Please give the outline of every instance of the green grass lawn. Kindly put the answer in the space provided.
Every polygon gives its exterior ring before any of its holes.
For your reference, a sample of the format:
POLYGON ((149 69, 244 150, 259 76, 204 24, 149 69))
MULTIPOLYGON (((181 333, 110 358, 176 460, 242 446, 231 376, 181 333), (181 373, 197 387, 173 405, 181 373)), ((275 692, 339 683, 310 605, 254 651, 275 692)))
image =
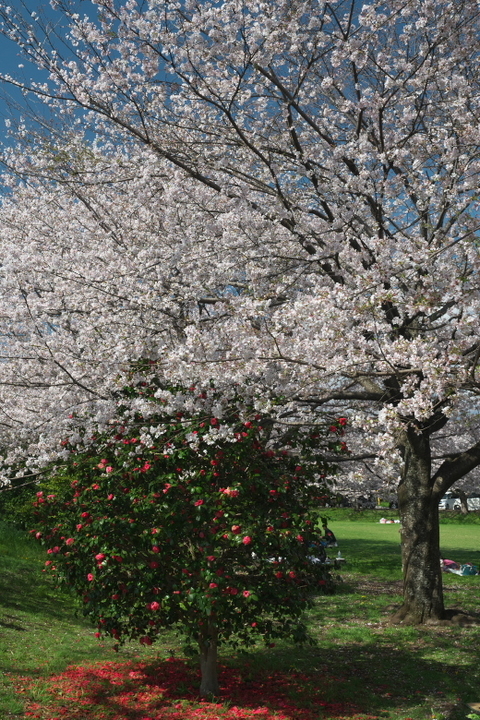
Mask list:
MULTIPOLYGON (((398 525, 379 525, 378 516, 366 514, 360 520, 336 519, 331 512, 330 526, 337 536, 342 554, 347 558, 336 595, 318 598, 308 620, 317 645, 299 649, 280 643, 269 649, 259 646, 247 654, 223 654, 222 683, 226 695, 220 703, 198 703, 196 667, 181 657, 180 640, 172 633, 166 634, 161 643, 146 649, 131 643, 115 654, 111 642, 98 643, 91 628, 76 614, 71 598, 57 591, 42 571, 45 556, 40 548, 18 531, 0 526, 0 649, 1 677, 0 720, 36 717, 45 720, 209 720, 258 717, 271 720, 325 720, 381 718, 385 720, 429 720, 433 717, 463 720, 469 711, 465 703, 480 702, 480 628, 391 626, 387 619, 401 599, 400 551, 398 525)), ((480 565, 480 524, 444 524, 440 528, 444 556, 480 565)), ((479 612, 480 577, 445 576, 446 605, 479 612)))

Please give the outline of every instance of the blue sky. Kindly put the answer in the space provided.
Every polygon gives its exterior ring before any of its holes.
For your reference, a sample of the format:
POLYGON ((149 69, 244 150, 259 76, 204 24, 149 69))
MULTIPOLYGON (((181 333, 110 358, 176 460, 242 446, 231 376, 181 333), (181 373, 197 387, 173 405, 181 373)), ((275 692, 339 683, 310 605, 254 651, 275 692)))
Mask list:
MULTIPOLYGON (((21 80, 25 80, 26 84, 32 79, 39 81, 45 80, 47 75, 39 70, 25 59, 16 44, 0 34, 0 76, 11 75, 21 80)), ((11 114, 18 115, 19 111, 14 105, 23 105, 25 100, 21 92, 10 85, 0 81, 0 129, 5 127, 4 122, 11 114), (13 105, 9 104, 9 97, 12 101, 13 105)), ((42 2, 34 2, 25 0, 25 5, 30 12, 39 12, 49 23, 53 23, 58 31, 62 26, 62 16, 51 8, 48 1, 42 2)), ((80 14, 88 14, 93 18, 96 13, 96 7, 87 0, 75 0, 71 3, 80 14)), ((14 0, 7 5, 14 8, 22 8, 23 3, 18 0, 14 0)))

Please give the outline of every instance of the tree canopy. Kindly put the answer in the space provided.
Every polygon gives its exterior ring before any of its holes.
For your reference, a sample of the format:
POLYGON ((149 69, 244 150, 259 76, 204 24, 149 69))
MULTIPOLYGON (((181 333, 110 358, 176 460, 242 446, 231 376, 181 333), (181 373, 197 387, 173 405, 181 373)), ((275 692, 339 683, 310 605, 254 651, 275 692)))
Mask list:
POLYGON ((295 411, 327 408, 335 416, 346 413, 364 433, 366 451, 401 463, 400 506, 408 543, 403 545, 409 597, 424 598, 406 606, 406 615, 419 619, 443 614, 439 569, 426 579, 425 567, 438 567, 438 500, 450 486, 480 464, 480 444, 470 432, 478 417, 479 306, 478 277, 479 63, 479 17, 475 0, 398 0, 360 4, 352 0, 178 2, 97 2, 98 17, 84 17, 66 1, 54 5, 71 27, 68 37, 56 38, 53 29, 25 12, 3 4, 2 29, 49 76, 43 84, 3 78, 44 99, 66 136, 33 140, 27 120, 15 130, 21 148, 6 153, 6 161, 21 180, 1 209, 0 240, 4 264, 1 293, 5 359, 0 368, 4 440, 50 457, 68 410, 101 423, 114 413, 116 385, 130 360, 142 357, 158 362, 166 376, 184 384, 213 378, 218 387, 253 379, 260 394, 285 397, 295 411), (432 451, 441 432, 443 447, 440 460, 432 465, 432 451))

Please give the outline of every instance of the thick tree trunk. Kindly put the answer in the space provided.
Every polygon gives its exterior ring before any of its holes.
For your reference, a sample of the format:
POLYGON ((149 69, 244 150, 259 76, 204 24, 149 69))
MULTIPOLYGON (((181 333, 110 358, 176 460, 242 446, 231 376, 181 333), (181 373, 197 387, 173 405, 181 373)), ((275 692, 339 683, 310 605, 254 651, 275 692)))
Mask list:
POLYGON ((402 558, 404 578, 404 598, 403 605, 393 618, 394 621, 415 624, 438 621, 445 617, 440 558, 439 535, 438 494, 433 491, 429 438, 427 434, 410 429, 405 433, 404 456, 404 470, 398 493, 399 507, 402 526, 402 558))
POLYGON ((219 692, 217 657, 217 631, 214 623, 210 619, 204 622, 199 637, 201 677, 200 696, 217 696, 219 692))

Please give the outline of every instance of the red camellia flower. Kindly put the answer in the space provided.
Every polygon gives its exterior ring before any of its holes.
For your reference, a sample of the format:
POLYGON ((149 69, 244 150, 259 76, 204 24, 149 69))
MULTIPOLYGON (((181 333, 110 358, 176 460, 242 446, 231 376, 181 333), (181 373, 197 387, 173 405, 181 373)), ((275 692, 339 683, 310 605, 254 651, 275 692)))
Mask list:
POLYGON ((155 569, 159 567, 159 563, 156 561, 152 561, 149 563, 149 567, 153 569, 155 569))
POLYGON ((231 528, 231 529, 234 534, 238 534, 240 533, 242 528, 241 527, 240 525, 233 525, 231 528))
POLYGON ((77 531, 79 531, 83 528, 83 524, 77 524, 76 527, 77 531))
POLYGON ((213 589, 218 587, 218 584, 214 582, 212 582, 209 584, 209 588, 213 589))
POLYGON ((144 645, 148 645, 148 646, 152 645, 152 640, 149 636, 145 636, 141 638, 140 639, 140 643, 144 645))
POLYGON ((74 538, 68 538, 66 541, 66 545, 70 546, 73 545, 75 541, 74 538))
POLYGON ((200 500, 195 501, 194 505, 196 506, 200 506, 204 504, 204 500, 200 499, 200 500))
POLYGON ((160 551, 159 547, 155 546, 152 547, 152 552, 155 553, 159 553, 160 551))
POLYGON ((100 562, 105 559, 106 555, 102 553, 97 553, 99 554, 95 555, 95 559, 99 562, 100 562))
POLYGON ((90 513, 86 511, 84 512, 82 512, 81 515, 82 518, 86 519, 90 517, 90 513))
POLYGON ((337 420, 337 422, 342 426, 348 425, 347 424, 347 418, 343 417, 342 417, 337 420))
POLYGON ((251 537, 247 536, 245 536, 242 541, 243 544, 245 545, 249 545, 252 541, 251 537))
POLYGON ((294 571, 290 571, 288 574, 290 578, 296 578, 296 573, 294 571))
POLYGON ((156 601, 154 601, 150 603, 149 607, 151 610, 156 611, 160 608, 160 604, 156 601))

